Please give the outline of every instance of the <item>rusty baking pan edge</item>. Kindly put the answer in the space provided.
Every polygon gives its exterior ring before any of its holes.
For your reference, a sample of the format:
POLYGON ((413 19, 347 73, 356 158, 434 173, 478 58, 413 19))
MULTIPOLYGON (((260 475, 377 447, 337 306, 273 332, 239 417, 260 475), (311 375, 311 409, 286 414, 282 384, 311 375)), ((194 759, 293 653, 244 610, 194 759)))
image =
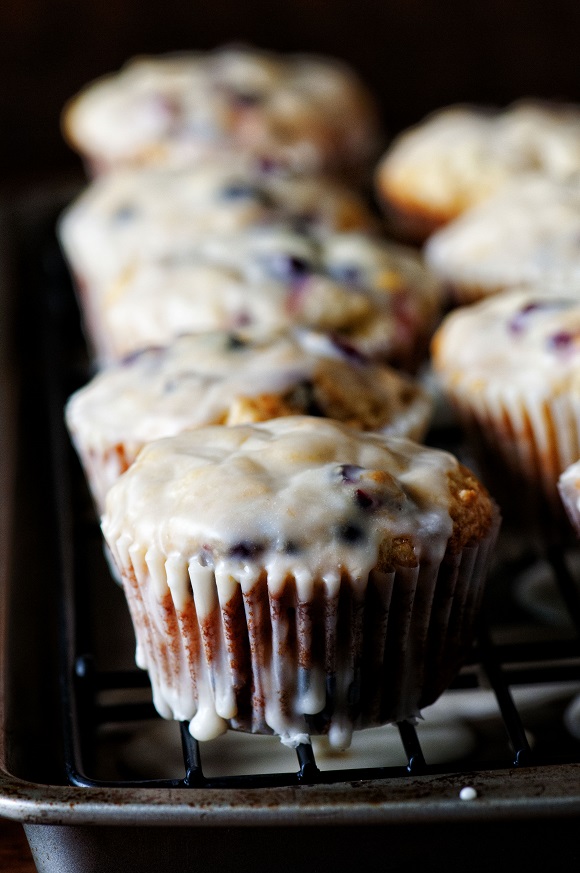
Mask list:
POLYGON ((12 776, 4 770, 0 774, 0 815, 28 823, 57 824, 167 826, 270 826, 373 825, 399 822, 486 821, 508 818, 566 817, 580 815, 580 765, 567 765, 560 767, 533 767, 517 770, 452 774, 411 778, 407 780, 382 780, 333 786, 302 786, 298 788, 239 790, 84 789, 29 783, 12 776), (474 787, 478 797, 469 801, 459 800, 459 793, 464 786, 474 787))

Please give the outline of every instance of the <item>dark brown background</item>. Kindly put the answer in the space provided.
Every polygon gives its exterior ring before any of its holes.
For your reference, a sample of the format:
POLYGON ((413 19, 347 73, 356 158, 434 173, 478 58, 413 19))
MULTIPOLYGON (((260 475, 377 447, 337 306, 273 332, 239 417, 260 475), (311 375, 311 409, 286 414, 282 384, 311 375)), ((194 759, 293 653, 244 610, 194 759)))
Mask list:
POLYGON ((118 68, 127 57, 140 52, 212 47, 225 41, 242 40, 280 50, 316 50, 338 55, 352 63, 378 95, 388 129, 393 133, 437 106, 464 99, 502 104, 524 94, 580 100, 580 2, 576 0, 382 0, 208 0, 4 0, 0 4, 0 183, 13 185, 80 166, 61 140, 58 120, 62 103, 87 81, 104 72, 118 68))

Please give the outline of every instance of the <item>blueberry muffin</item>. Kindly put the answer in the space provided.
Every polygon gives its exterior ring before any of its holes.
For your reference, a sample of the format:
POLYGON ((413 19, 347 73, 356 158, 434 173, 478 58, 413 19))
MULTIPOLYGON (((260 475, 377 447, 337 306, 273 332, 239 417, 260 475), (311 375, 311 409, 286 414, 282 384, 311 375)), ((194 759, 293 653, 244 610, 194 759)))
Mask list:
POLYGON ((533 495, 558 518, 561 508, 557 485, 560 474, 580 456, 580 297, 573 295, 542 294, 540 290, 515 289, 452 312, 443 322, 433 340, 433 364, 446 392, 473 436, 486 450, 488 460, 500 465, 505 486, 522 512, 533 495))
POLYGON ((327 733, 332 746, 347 747, 354 729, 417 718, 422 708, 433 702, 451 680, 469 648, 497 526, 497 515, 486 490, 452 455, 400 438, 361 432, 327 419, 287 416, 259 425, 202 428, 148 444, 109 492, 102 528, 122 578, 136 633, 138 665, 149 670, 156 708, 165 717, 189 721, 191 734, 201 741, 213 738, 228 728, 278 735, 288 746, 306 742, 311 734, 327 733))
POLYGON ((328 234, 321 237, 280 227, 257 228, 231 237, 213 237, 202 251, 138 263, 111 286, 100 301, 99 332, 92 339, 100 360, 113 360, 150 345, 164 345, 180 333, 218 329, 247 330, 262 333, 301 327, 332 334, 347 350, 413 370, 423 358, 442 303, 440 284, 425 268, 415 251, 362 234, 328 234))
POLYGON ((374 159, 379 141, 378 115, 372 98, 353 72, 333 60, 307 55, 279 55, 256 49, 229 46, 209 52, 135 58, 122 69, 86 86, 64 109, 63 130, 68 142, 83 155, 93 174, 123 165, 165 164, 171 166, 189 166, 215 154, 247 154, 264 163, 300 173, 329 171, 357 173, 374 159))
POLYGON ((309 414, 341 420, 353 427, 422 439, 429 423, 431 404, 428 394, 413 380, 385 366, 354 358, 326 337, 312 334, 282 335, 252 341, 238 333, 219 331, 179 337, 170 346, 147 349, 101 372, 68 400, 65 419, 86 473, 97 507, 102 510, 107 490, 133 461, 144 443, 202 425, 252 423, 292 414, 309 414))
POLYGON ((252 227, 287 222, 289 226, 309 230, 316 234, 376 229, 377 222, 361 195, 343 185, 322 176, 297 177, 260 169, 247 160, 233 158, 228 161, 214 159, 190 169, 124 169, 99 177, 70 205, 61 217, 58 228, 61 246, 71 269, 88 335, 96 330, 91 325, 98 316, 98 299, 104 288, 137 260, 168 256, 203 248, 206 241, 217 235, 231 235, 252 227))
POLYGON ((524 99, 500 111, 477 106, 453 106, 437 111, 412 128, 404 132, 393 142, 377 168, 376 183, 380 200, 398 231, 420 241, 473 206, 485 200, 515 178, 530 173, 556 180, 566 180, 580 171, 580 107, 524 99))

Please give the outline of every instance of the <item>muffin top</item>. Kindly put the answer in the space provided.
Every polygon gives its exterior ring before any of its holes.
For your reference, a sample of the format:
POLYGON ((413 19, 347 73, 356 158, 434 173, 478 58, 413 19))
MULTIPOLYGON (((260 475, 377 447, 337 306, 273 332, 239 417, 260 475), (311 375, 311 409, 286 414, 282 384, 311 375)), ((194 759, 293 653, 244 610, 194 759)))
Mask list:
POLYGON ((211 52, 135 58, 120 71, 90 84, 66 106, 62 123, 69 142, 100 169, 128 163, 163 163, 182 166, 191 164, 216 151, 245 152, 300 172, 359 165, 374 156, 378 139, 377 113, 372 99, 353 73, 333 60, 304 55, 279 55, 242 47, 225 47, 211 52))
POLYGON ((396 138, 378 165, 376 178, 380 197, 395 205, 411 209, 432 217, 434 224, 443 224, 494 191, 506 178, 506 169, 495 162, 489 148, 494 122, 492 116, 469 107, 457 106, 439 111, 411 129, 405 131, 396 138))
POLYGON ((389 572, 398 567, 414 567, 426 561, 438 566, 448 548, 452 553, 479 542, 491 528, 493 512, 489 496, 470 473, 446 452, 423 447, 406 439, 356 431, 331 420, 297 416, 281 418, 263 424, 202 428, 148 444, 108 494, 103 530, 112 550, 140 550, 149 567, 175 556, 187 560, 194 569, 208 568, 221 578, 233 577, 252 584, 264 569, 273 590, 291 574, 299 585, 311 585, 314 578, 324 578, 328 585, 338 584, 343 571, 354 580, 365 580, 373 567, 389 572))
POLYGON ((580 171, 580 107, 524 99, 498 112, 475 106, 452 106, 434 113, 418 125, 404 132, 396 139, 379 164, 376 177, 380 195, 393 203, 431 217, 434 225, 445 223, 498 190, 510 180, 522 174, 532 173, 557 180, 564 180, 580 171))
POLYGON ((417 438, 423 435, 429 415, 430 401, 425 391, 413 380, 387 367, 350 355, 328 337, 308 333, 296 336, 286 334, 258 339, 224 331, 180 336, 169 346, 144 350, 101 372, 69 399, 66 412, 69 429, 84 443, 102 448, 121 442, 128 447, 205 424, 234 424, 259 421, 284 415, 303 413, 338 419, 361 429, 384 429, 388 432, 417 438))
POLYGON ((505 391, 529 389, 536 395, 542 389, 576 391, 580 390, 580 297, 545 293, 531 289, 514 289, 452 312, 444 320, 433 340, 433 362, 435 368, 450 385, 472 386, 473 391, 493 384, 505 391))
POLYGON ((526 177, 514 182, 431 237, 425 248, 426 261, 434 272, 452 284, 476 285, 483 293, 521 284, 561 285, 572 290, 580 290, 580 178, 563 182, 535 177, 526 177))
POLYGON ((441 288, 413 250, 360 234, 327 234, 321 238, 280 227, 267 227, 229 237, 214 237, 200 252, 137 264, 102 296, 102 316, 104 340, 110 347, 101 350, 101 357, 117 358, 149 345, 164 345, 180 333, 218 329, 244 329, 261 333, 287 329, 296 326, 333 334, 354 352, 405 365, 410 358, 416 364, 418 337, 424 338, 434 326, 441 306, 441 288))
POLYGON ((376 223, 362 197, 347 187, 323 177, 295 177, 260 169, 252 162, 238 156, 227 161, 215 159, 205 161, 203 165, 186 169, 123 169, 101 176, 90 185, 64 213, 59 224, 59 234, 65 252, 76 274, 84 281, 99 286, 115 277, 135 259, 175 253, 202 244, 209 235, 230 234, 252 225, 263 225, 282 220, 318 231, 347 231, 373 228, 376 223))

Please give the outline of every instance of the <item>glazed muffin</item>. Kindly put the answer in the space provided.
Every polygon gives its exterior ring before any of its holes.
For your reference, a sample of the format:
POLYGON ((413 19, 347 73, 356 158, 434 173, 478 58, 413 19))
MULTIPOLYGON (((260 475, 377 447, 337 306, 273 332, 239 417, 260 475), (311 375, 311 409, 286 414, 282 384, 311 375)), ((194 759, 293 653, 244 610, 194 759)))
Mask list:
POLYGON ((98 374, 93 380, 70 398, 66 408, 66 422, 83 465, 98 509, 103 509, 106 493, 122 472, 129 467, 146 441, 176 434, 185 429, 214 424, 229 425, 262 421, 286 415, 307 414, 337 419, 362 430, 378 430, 419 440, 425 435, 431 411, 430 397, 416 382, 387 367, 351 357, 325 336, 307 334, 299 336, 283 335, 251 341, 239 334, 220 331, 179 337, 168 347, 147 349, 98 374))
POLYGON ((396 138, 380 162, 376 174, 378 196, 395 228, 400 232, 418 241, 426 239, 431 233, 498 191, 513 179, 531 173, 561 182, 580 172, 580 106, 525 100, 498 111, 476 106, 453 106, 438 111, 396 138))
POLYGON ((580 233, 580 178, 563 183, 531 176, 509 185, 499 193, 432 236, 425 247, 425 258, 430 267, 449 287, 456 302, 469 302, 511 287, 523 285, 562 288, 574 293, 580 291, 580 254, 578 248, 580 233))
POLYGON ((433 340, 433 363, 445 390, 471 432, 487 450, 487 461, 500 462, 506 484, 523 511, 529 496, 537 495, 556 517, 561 509, 557 488, 559 475, 580 456, 580 297, 543 294, 538 290, 514 289, 470 306, 461 308, 447 316, 433 340), (505 475, 510 470, 517 484, 505 475))
POLYGON ((327 733, 333 746, 347 747, 353 729, 414 718, 445 689, 468 651, 498 522, 492 501, 477 480, 450 455, 400 438, 359 432, 333 421, 308 417, 290 417, 252 426, 202 428, 148 444, 109 492, 103 530, 122 577, 137 636, 137 662, 150 673, 156 707, 163 716, 188 721, 194 738, 208 740, 228 728, 279 735, 290 746, 307 741, 310 734, 327 733))
POLYGON ((249 228, 284 222, 291 226, 322 234, 330 231, 375 230, 378 223, 360 194, 323 176, 294 177, 257 169, 252 162, 234 157, 228 161, 213 159, 191 169, 126 169, 104 175, 91 184, 62 215, 58 227, 61 246, 70 267, 88 337, 98 332, 99 300, 105 288, 136 261, 203 252, 206 243, 217 235, 231 235, 249 228))
POLYGON ((350 170, 357 172, 375 158, 379 141, 379 122, 374 102, 353 71, 330 59, 306 55, 278 55, 257 49, 226 47, 209 52, 132 59, 123 69, 88 85, 64 108, 63 129, 68 142, 85 158, 93 173, 124 165, 164 164, 171 166, 189 166, 215 154, 247 154, 261 161, 301 173, 350 170))
POLYGON ((137 264, 104 294, 98 319, 101 329, 92 339, 101 361, 113 360, 150 345, 165 345, 180 333, 224 329, 242 329, 263 334, 299 326, 331 334, 354 353, 413 369, 423 357, 441 307, 441 288, 414 251, 362 234, 328 234, 318 238, 312 234, 294 232, 283 227, 267 227, 230 237, 214 237, 202 252, 137 264))
POLYGON ((324 177, 293 177, 261 169, 250 161, 234 157, 229 160, 208 159, 201 166, 185 169, 124 169, 101 177, 93 182, 65 211, 59 223, 59 235, 62 247, 78 284, 89 294, 95 294, 137 259, 159 257, 190 250, 211 236, 235 233, 248 227, 282 221, 317 232, 334 231, 373 230, 378 223, 361 196, 350 188, 324 177))

